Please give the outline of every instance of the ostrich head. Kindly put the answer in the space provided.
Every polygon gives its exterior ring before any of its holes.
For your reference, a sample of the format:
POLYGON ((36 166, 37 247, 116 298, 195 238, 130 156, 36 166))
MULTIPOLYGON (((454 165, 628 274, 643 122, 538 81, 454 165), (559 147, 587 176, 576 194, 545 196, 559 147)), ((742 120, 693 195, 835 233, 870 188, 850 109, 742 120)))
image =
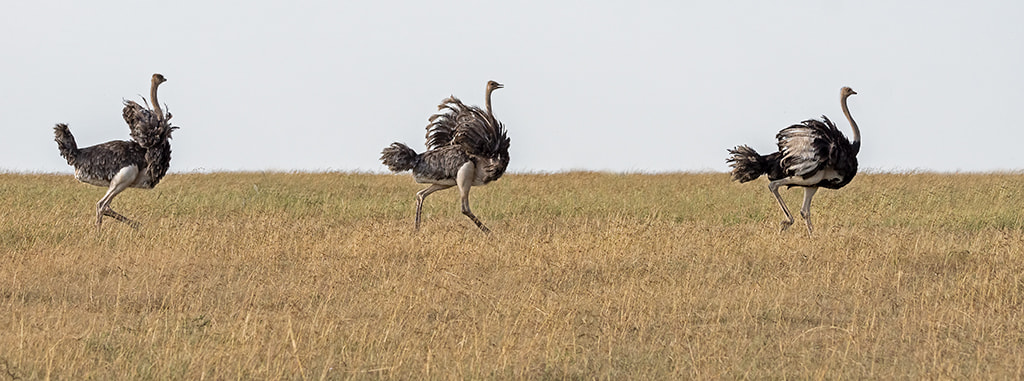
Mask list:
POLYGON ((154 85, 158 85, 166 81, 165 77, 161 74, 157 73, 152 75, 152 81, 154 85))
POLYGON ((851 95, 856 95, 857 93, 852 88, 848 87, 842 87, 841 92, 841 97, 845 98, 850 96, 851 95))
POLYGON ((487 90, 488 92, 492 91, 496 89, 499 89, 504 87, 503 85, 495 81, 492 80, 487 82, 487 90))

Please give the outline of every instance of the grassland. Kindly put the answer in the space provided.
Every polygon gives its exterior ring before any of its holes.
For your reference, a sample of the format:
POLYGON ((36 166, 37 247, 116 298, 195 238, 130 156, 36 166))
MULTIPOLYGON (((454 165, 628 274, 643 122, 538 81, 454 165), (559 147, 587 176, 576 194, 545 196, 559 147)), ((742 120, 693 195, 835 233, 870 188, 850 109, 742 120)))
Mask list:
MULTIPOLYGON (((115 200, 114 209, 143 223, 138 231, 109 219, 100 232, 92 226, 94 205, 104 190, 76 182, 69 176, 0 173, 0 379, 504 379, 939 378, 1024 378, 1024 176, 1017 174, 861 174, 844 190, 819 192, 813 208, 817 232, 810 238, 800 220, 783 235, 777 232, 781 214, 762 182, 735 185, 723 174, 513 174, 472 192, 474 211, 495 233, 483 235, 458 210, 457 191, 436 192, 426 201, 423 230, 412 232, 413 193, 421 188, 407 176, 352 174, 215 173, 170 175, 152 191, 128 190, 115 200)), ((799 204, 802 191, 783 192, 794 209, 799 204)))

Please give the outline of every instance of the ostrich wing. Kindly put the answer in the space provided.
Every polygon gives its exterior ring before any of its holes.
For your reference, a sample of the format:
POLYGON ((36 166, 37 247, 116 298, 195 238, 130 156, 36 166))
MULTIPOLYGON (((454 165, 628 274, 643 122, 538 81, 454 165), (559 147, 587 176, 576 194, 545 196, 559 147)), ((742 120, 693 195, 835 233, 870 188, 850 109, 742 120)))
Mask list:
POLYGON ((453 142, 455 144, 461 145, 469 154, 489 158, 496 158, 507 157, 510 140, 502 124, 480 112, 475 118, 466 117, 459 120, 453 142))
POLYGON ((846 161, 851 145, 848 140, 827 117, 823 116, 821 120, 808 120, 781 130, 777 135, 779 151, 782 155, 780 165, 789 176, 808 176, 825 167, 839 165, 846 161))
POLYGON ((161 144, 169 137, 169 133, 172 128, 166 120, 161 121, 154 112, 131 100, 126 100, 122 112, 123 117, 130 129, 131 138, 147 149, 161 144))
POLYGON ((433 115, 427 128, 426 143, 428 152, 452 146, 456 146, 470 156, 494 159, 487 164, 485 170, 490 174, 485 181, 489 181, 499 178, 503 173, 509 161, 508 149, 510 142, 503 125, 485 111, 478 107, 466 105, 453 96, 444 100, 438 107, 441 112, 433 115))
POLYGON ((131 100, 127 100, 123 109, 123 118, 129 126, 132 139, 145 149, 145 159, 146 165, 144 169, 148 175, 150 186, 155 186, 169 169, 170 151, 169 140, 173 131, 178 128, 170 125, 169 120, 171 116, 168 112, 166 119, 161 120, 157 117, 156 113, 131 100))
POLYGON ((474 121, 491 119, 480 107, 466 105, 454 96, 450 96, 442 101, 438 108, 439 112, 433 115, 429 119, 430 123, 427 127, 426 142, 427 149, 430 150, 450 145, 455 144, 454 140, 461 125, 474 123, 474 121))

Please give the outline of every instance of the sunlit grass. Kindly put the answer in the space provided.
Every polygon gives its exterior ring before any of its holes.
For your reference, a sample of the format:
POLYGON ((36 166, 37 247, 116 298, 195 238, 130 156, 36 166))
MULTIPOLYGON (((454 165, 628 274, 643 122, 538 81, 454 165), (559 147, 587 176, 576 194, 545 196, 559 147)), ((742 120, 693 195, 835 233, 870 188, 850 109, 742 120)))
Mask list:
MULTIPOLYGON (((170 174, 154 191, 128 190, 114 200, 114 209, 143 223, 138 231, 108 219, 99 233, 93 226, 94 207, 104 190, 75 182, 70 176, 0 174, 0 312, 0 378, 123 379, 553 378, 650 379, 729 378, 1020 378, 1024 373, 1024 176, 1013 174, 860 174, 846 189, 819 192, 814 202, 815 236, 809 237, 800 219, 784 234, 776 232, 782 216, 763 181, 736 185, 723 174, 619 174, 585 173, 510 175, 472 192, 473 212, 495 232, 483 235, 459 210, 457 191, 441 191, 426 199, 422 232, 412 232, 414 193, 422 188, 406 176, 335 173, 170 174)), ((783 191, 792 208, 798 208, 802 191, 783 191)))

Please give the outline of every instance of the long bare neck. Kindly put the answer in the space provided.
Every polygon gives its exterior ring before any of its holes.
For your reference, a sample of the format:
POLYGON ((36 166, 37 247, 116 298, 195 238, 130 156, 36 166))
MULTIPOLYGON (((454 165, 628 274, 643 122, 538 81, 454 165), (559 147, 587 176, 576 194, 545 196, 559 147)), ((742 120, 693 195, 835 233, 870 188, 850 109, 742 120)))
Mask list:
POLYGON ((152 82, 150 95, 152 106, 157 117, 159 121, 164 121, 164 115, 157 97, 158 87, 161 82, 154 78, 152 82))
POLYGON ((857 124, 851 115, 847 103, 847 98, 850 96, 844 94, 841 98, 841 107, 843 112, 850 124, 853 132, 853 144, 859 147, 861 138, 860 131, 857 124))
POLYGON ((488 86, 486 90, 485 98, 485 102, 486 110, 488 114, 493 119, 493 115, 491 103, 491 94, 494 89, 492 87, 488 86))

